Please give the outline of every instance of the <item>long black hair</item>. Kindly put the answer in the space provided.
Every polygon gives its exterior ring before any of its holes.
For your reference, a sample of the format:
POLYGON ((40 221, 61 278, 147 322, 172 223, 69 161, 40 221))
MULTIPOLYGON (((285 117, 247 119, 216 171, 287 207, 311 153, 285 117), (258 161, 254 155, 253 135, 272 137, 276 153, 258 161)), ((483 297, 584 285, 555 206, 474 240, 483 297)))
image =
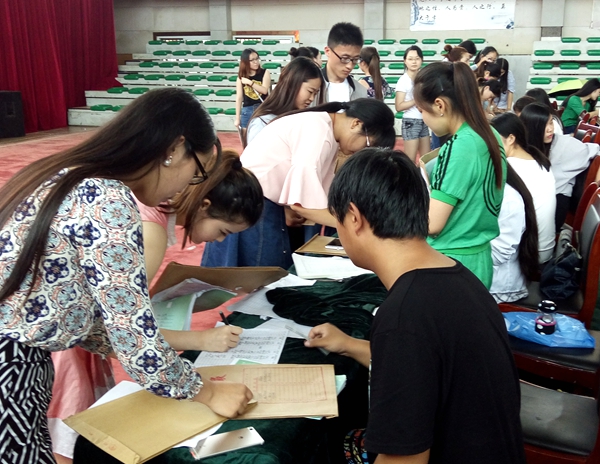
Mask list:
POLYGON ((0 227, 4 226, 15 211, 40 185, 64 169, 69 169, 64 175, 58 177, 40 206, 13 269, 0 290, 0 302, 15 292, 23 282, 29 270, 33 268, 33 282, 37 275, 40 262, 46 246, 50 226, 62 202, 75 186, 87 178, 101 178, 125 181, 138 179, 159 166, 167 157, 168 150, 182 135, 191 151, 201 153, 210 153, 216 145, 219 160, 221 155, 221 147, 209 114, 194 96, 182 89, 170 88, 150 91, 136 99, 119 112, 117 116, 88 139, 73 148, 33 162, 13 176, 0 190, 0 227))
POLYGON ((368 71, 372 78, 375 98, 383 101, 384 98, 382 84, 382 78, 380 68, 380 57, 376 48, 370 46, 368 47, 363 47, 360 54, 361 59, 368 67, 368 71))
MULTIPOLYGON (((596 90, 600 88, 600 80, 597 78, 592 78, 585 83, 580 89, 563 101, 562 106, 566 107, 570 99, 575 96, 580 97, 587 97, 596 90)), ((594 111, 597 103, 597 99, 588 99, 590 106, 589 112, 594 111)))
POLYGON ((473 72, 467 64, 460 62, 455 63, 435 62, 420 70, 415 79, 413 92, 416 101, 421 107, 423 103, 432 106, 436 98, 445 98, 450 105, 453 112, 463 117, 468 125, 483 139, 488 149, 493 166, 497 189, 501 188, 503 184, 502 150, 488 122, 483 110, 479 89, 473 72))
POLYGON ((539 269, 538 232, 537 220, 532 196, 525 184, 510 164, 507 164, 507 178, 506 183, 515 189, 521 196, 523 200, 525 209, 525 230, 521 238, 518 249, 519 253, 518 258, 521 271, 527 280, 532 281, 537 277, 539 269))
POLYGON ((551 103, 548 95, 544 89, 540 88, 534 88, 528 90, 525 94, 525 96, 532 97, 536 101, 541 104, 547 105, 549 109, 555 120, 559 122, 562 128, 562 121, 557 112, 554 108, 551 103))
POLYGON ((544 140, 545 129, 551 114, 548 106, 537 103, 532 103, 524 107, 519 117, 526 128, 528 144, 540 150, 549 160, 550 143, 545 143, 544 140))
POLYGON ((512 134, 515 138, 515 143, 533 157, 536 162, 543 168, 549 171, 551 164, 547 156, 538 148, 530 144, 527 137, 527 131, 523 122, 519 117, 512 113, 506 112, 495 117, 490 123, 500 134, 502 137, 507 138, 512 134))

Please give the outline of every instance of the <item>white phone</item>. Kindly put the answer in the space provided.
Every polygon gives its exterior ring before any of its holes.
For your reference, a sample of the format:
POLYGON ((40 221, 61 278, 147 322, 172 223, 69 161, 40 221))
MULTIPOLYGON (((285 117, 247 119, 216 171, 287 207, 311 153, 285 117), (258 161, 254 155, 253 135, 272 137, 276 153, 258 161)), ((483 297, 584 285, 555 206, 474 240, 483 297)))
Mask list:
POLYGON ((343 251, 344 249, 341 242, 339 238, 334 238, 324 247, 327 249, 335 250, 339 251, 343 251))
POLYGON ((193 457, 197 460, 256 445, 262 445, 265 441, 253 427, 247 427, 241 429, 213 435, 209 436, 204 440, 199 442, 196 447, 191 449, 193 457))

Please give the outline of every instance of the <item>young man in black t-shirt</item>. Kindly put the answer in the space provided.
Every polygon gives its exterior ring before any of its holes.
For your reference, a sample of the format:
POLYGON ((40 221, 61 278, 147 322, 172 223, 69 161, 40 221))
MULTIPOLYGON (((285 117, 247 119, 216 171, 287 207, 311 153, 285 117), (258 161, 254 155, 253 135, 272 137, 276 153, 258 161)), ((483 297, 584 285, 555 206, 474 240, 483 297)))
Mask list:
POLYGON ((495 302, 478 278, 459 263, 435 251, 427 244, 429 200, 428 191, 419 171, 404 154, 392 150, 366 149, 353 155, 337 174, 329 193, 329 210, 337 219, 339 236, 348 255, 357 266, 373 270, 389 290, 388 296, 375 315, 370 341, 354 339, 328 323, 312 328, 307 346, 322 347, 351 357, 371 369, 370 392, 370 412, 365 441, 366 451, 377 455, 375 464, 394 463, 518 464, 525 462, 520 418, 520 389, 503 318, 495 302))

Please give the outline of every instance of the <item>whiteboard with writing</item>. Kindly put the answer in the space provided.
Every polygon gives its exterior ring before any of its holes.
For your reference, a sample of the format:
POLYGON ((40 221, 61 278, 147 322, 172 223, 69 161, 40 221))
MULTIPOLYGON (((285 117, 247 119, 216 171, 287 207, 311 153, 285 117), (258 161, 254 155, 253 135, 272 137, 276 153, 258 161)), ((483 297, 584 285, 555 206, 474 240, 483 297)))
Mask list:
POLYGON ((464 30, 473 29, 514 29, 515 0, 482 0, 478 1, 470 0, 411 0, 411 20, 410 31, 464 30))

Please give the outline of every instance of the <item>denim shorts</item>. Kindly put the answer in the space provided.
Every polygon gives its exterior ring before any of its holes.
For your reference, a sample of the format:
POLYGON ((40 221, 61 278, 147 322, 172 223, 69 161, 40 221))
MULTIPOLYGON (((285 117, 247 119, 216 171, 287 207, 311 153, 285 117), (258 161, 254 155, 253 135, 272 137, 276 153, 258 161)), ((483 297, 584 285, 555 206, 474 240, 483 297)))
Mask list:
POLYGON ((258 107, 260 103, 249 106, 243 106, 241 109, 240 122, 240 126, 243 128, 247 128, 251 117, 254 112, 258 107))
POLYGON ((429 129, 422 119, 402 118, 402 138, 405 140, 411 140, 423 138, 429 136, 429 129))

